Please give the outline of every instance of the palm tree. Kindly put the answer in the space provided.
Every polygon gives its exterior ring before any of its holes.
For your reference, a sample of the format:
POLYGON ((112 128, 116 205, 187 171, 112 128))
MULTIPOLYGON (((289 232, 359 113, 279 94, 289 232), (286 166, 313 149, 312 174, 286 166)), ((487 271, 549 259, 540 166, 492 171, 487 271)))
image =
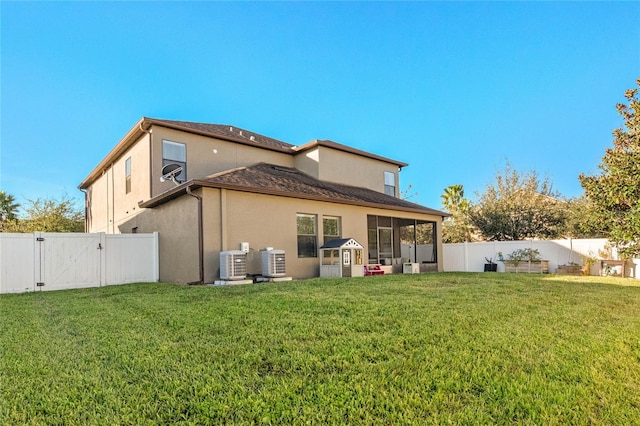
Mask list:
POLYGON ((456 184, 445 188, 443 195, 441 195, 443 206, 452 216, 444 220, 443 227, 443 241, 446 243, 458 243, 472 240, 471 229, 468 216, 470 205, 469 200, 464 198, 464 190, 462 184, 456 184))
POLYGON ((0 191, 0 223, 5 223, 5 222, 17 219, 17 211, 21 204, 16 203, 13 195, 8 194, 4 191, 0 191))
POLYGON ((456 185, 451 185, 445 188, 443 196, 441 194, 442 202, 444 207, 448 212, 453 213, 461 210, 464 211, 468 206, 468 201, 464 199, 464 192, 463 185, 459 184, 454 184, 456 185))

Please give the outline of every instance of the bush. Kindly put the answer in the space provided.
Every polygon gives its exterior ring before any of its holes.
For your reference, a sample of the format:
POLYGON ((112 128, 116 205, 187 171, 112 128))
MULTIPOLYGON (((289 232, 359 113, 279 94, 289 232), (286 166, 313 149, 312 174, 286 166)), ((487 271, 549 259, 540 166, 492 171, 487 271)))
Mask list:
POLYGON ((536 249, 527 248, 525 249, 519 249, 515 250, 507 256, 508 260, 513 262, 517 265, 520 261, 537 261, 541 260, 541 256, 540 252, 536 249))

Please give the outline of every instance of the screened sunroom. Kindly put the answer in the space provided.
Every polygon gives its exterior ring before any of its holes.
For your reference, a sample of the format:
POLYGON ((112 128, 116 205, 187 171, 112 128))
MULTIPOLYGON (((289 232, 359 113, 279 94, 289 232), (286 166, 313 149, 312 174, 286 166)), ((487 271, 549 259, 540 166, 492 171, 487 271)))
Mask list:
POLYGON ((383 216, 367 215, 368 231, 368 264, 393 265, 392 272, 397 273, 402 271, 402 265, 407 263, 418 264, 420 272, 437 271, 438 257, 436 239, 436 222, 431 221, 383 216))

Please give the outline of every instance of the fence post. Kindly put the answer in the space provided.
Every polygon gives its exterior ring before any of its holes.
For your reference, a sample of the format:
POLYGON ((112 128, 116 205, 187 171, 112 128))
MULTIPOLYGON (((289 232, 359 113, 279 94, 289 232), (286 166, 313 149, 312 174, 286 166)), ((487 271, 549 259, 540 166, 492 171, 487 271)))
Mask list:
POLYGON ((41 232, 34 232, 33 235, 34 246, 33 259, 34 275, 33 273, 34 280, 33 285, 34 291, 42 291, 42 283, 44 283, 43 270, 43 263, 44 259, 42 257, 42 244, 43 238, 41 232))
POLYGON ((153 233, 153 241, 154 261, 154 282, 159 282, 159 235, 157 231, 153 233))
POLYGON ((466 240, 464 243, 463 250, 464 266, 464 270, 465 272, 469 272, 468 261, 468 243, 466 240))
POLYGON ((100 282, 99 285, 101 287, 109 284, 106 279, 107 271, 107 267, 108 267, 106 259, 107 259, 107 253, 108 248, 106 242, 106 234, 102 231, 99 235, 99 244, 97 248, 100 252, 99 253, 99 262, 100 266, 99 277, 100 282))

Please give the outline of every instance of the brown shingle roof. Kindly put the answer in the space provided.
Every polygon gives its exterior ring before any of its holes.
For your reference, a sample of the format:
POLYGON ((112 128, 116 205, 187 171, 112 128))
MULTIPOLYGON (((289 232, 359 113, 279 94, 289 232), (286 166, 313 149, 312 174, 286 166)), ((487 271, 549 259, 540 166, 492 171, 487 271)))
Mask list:
POLYGON ((203 179, 188 182, 143 204, 142 207, 154 207, 182 194, 186 186, 225 188, 235 190, 331 202, 417 212, 442 216, 450 216, 443 212, 413 203, 369 189, 324 181, 316 179, 294 168, 286 167, 264 163, 259 163, 252 166, 239 168, 211 175, 203 179))
POLYGON ((291 153, 295 146, 291 144, 230 125, 201 123, 171 120, 148 118, 147 121, 153 124, 162 125, 166 127, 198 133, 204 135, 215 137, 222 137, 226 139, 231 139, 235 141, 291 153))

